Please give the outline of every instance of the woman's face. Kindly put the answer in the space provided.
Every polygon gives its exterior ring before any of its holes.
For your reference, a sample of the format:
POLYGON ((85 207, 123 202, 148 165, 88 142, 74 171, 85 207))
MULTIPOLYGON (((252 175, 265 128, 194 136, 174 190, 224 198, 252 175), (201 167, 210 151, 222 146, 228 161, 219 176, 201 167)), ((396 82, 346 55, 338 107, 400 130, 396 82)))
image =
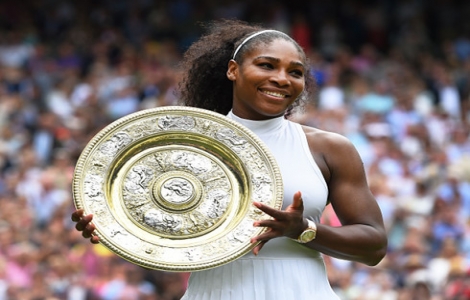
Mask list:
POLYGON ((259 120, 267 119, 283 115, 288 107, 294 102, 303 90, 305 85, 305 67, 302 61, 300 53, 292 42, 281 39, 275 39, 269 45, 262 44, 251 52, 247 52, 240 65, 231 59, 228 66, 227 77, 234 83, 233 88, 233 113, 244 119, 259 120))

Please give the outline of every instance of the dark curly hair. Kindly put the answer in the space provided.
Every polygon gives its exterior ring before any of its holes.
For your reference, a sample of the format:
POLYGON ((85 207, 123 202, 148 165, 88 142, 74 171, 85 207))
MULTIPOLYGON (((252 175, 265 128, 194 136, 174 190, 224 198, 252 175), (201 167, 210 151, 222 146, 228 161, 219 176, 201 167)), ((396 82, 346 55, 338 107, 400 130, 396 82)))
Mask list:
MULTIPOLYGON (((254 25, 238 20, 219 20, 206 24, 207 33, 189 47, 184 56, 180 66, 183 76, 178 87, 180 99, 184 105, 208 109, 225 115, 232 109, 233 93, 233 83, 226 76, 228 64, 234 53, 236 48, 246 38, 255 32, 266 29, 258 25, 254 25)), ((305 65, 309 66, 303 49, 290 37, 284 33, 272 31, 264 33, 251 39, 240 48, 235 59, 241 64, 244 58, 244 54, 262 44, 268 44, 275 39, 283 39, 292 42, 297 48, 305 65)), ((310 96, 315 88, 315 81, 309 69, 305 73, 305 87, 304 91, 287 111, 286 116, 290 115, 294 107, 301 107, 310 100, 310 96)))

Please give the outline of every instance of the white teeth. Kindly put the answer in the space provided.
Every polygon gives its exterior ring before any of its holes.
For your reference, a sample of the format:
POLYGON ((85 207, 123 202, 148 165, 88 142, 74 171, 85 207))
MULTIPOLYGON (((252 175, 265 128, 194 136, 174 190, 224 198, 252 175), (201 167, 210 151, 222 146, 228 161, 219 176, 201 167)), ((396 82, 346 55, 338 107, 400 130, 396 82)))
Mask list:
POLYGON ((268 91, 263 91, 263 93, 273 96, 281 98, 285 98, 287 96, 285 95, 280 93, 268 91))

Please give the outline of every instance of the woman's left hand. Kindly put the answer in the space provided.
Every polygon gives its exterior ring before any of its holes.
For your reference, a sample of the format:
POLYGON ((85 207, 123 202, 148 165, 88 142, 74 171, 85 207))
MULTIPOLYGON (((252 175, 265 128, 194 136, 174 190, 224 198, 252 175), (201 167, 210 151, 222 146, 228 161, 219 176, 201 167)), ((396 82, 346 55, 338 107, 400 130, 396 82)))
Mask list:
POLYGON ((262 211, 274 218, 260 221, 256 221, 253 225, 257 227, 268 227, 267 231, 260 235, 251 239, 251 243, 255 243, 260 242, 257 246, 253 248, 253 252, 256 256, 263 246, 270 240, 277 237, 286 236, 290 238, 297 238, 304 229, 308 227, 307 221, 303 216, 304 207, 300 191, 294 194, 292 204, 288 206, 285 210, 278 210, 258 202, 253 202, 253 204, 262 211))

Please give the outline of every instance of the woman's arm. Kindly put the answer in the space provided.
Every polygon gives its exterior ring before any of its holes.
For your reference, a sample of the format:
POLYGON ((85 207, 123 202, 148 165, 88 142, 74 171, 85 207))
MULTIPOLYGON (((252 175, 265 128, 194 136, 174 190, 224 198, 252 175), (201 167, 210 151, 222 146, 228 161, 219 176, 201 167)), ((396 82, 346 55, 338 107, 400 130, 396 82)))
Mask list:
POLYGON ((314 153, 321 153, 329 173, 329 178, 327 182, 329 190, 329 200, 342 225, 340 228, 317 224, 317 238, 310 243, 311 247, 333 257, 361 262, 370 265, 375 265, 380 262, 386 253, 387 243, 387 237, 381 212, 377 203, 368 186, 362 161, 357 151, 350 141, 340 135, 316 130, 306 135, 310 145, 314 144, 319 146, 313 146, 314 153))
MULTIPOLYGON (((329 188, 329 200, 342 224, 339 228, 317 223, 317 230, 316 239, 304 245, 333 257, 355 261, 370 265, 375 265, 380 262, 386 253, 387 243, 387 238, 380 209, 368 186, 363 165, 359 155, 353 145, 344 136, 314 129, 307 129, 306 134, 312 154, 323 173, 329 188)), ((275 219, 255 223, 256 226, 266 226, 271 228, 267 232, 253 239, 252 243, 261 242, 254 250, 255 255, 269 239, 281 236, 296 238, 307 226, 306 220, 303 216, 303 205, 300 193, 295 193, 293 204, 283 211, 275 210, 259 203, 254 204, 259 208, 273 217, 275 219)))

